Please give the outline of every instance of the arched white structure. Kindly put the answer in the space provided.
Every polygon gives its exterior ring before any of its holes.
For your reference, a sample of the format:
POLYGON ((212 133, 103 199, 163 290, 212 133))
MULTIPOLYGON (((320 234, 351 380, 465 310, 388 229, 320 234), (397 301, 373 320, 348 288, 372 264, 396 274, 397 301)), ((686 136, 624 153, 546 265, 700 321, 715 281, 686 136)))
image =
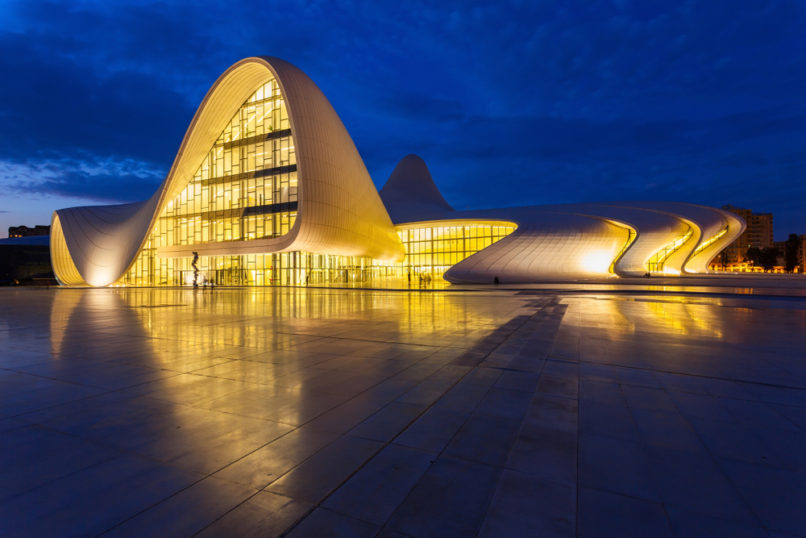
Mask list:
POLYGON ((297 218, 290 232, 278 238, 260 239, 222 245, 214 242, 190 245, 166 251, 166 255, 190 257, 195 251, 201 255, 261 252, 301 251, 389 259, 402 258, 403 249, 362 160, 343 124, 322 92, 301 70, 282 60, 266 57, 251 57, 234 64, 213 85, 194 116, 167 177, 156 193, 146 202, 113 206, 78 207, 56 211, 53 216, 52 255, 56 276, 63 284, 101 286, 116 282, 134 262, 157 218, 167 205, 185 186, 232 116, 255 89, 271 78, 276 80, 285 99, 297 156, 297 170, 300 188, 297 218))
POLYGON ((517 224, 518 228, 512 235, 456 265, 445 274, 445 279, 455 283, 490 283, 497 277, 500 282, 535 282, 557 280, 603 278, 614 276, 641 276, 648 273, 671 276, 689 273, 705 273, 711 260, 738 237, 745 229, 745 223, 738 217, 716 209, 688 204, 646 202, 618 204, 575 204, 456 213, 449 218, 505 218, 517 224), (616 241, 620 248, 612 247, 610 241, 616 241))
POLYGON ((710 261, 743 232, 745 225, 739 217, 718 209, 683 203, 647 202, 588 203, 456 212, 439 192, 423 159, 409 154, 400 161, 380 193, 376 189, 353 142, 335 111, 317 86, 297 67, 276 58, 252 57, 232 65, 211 87, 195 114, 167 176, 153 196, 146 201, 122 205, 72 208, 55 211, 52 220, 51 251, 55 275, 62 284, 100 286, 121 283, 156 285, 185 284, 189 272, 198 273, 197 260, 202 259, 210 269, 242 273, 234 282, 277 283, 275 263, 294 273, 285 283, 308 284, 313 276, 348 283, 380 275, 441 276, 454 283, 521 282, 635 276, 650 273, 669 275, 706 272, 710 261), (279 215, 284 225, 267 224, 261 234, 247 233, 244 221, 258 218, 277 221, 279 215), (207 234, 208 221, 215 230, 223 218, 231 227, 225 235, 207 234), (269 146, 276 152, 278 145, 292 160, 271 161, 269 146), (243 191, 252 188, 274 185, 257 199, 243 191), (198 199, 208 199, 203 211, 198 210, 198 199), (167 233, 164 229, 165 219, 172 219, 167 233), (272 123, 261 131, 254 125, 272 123))

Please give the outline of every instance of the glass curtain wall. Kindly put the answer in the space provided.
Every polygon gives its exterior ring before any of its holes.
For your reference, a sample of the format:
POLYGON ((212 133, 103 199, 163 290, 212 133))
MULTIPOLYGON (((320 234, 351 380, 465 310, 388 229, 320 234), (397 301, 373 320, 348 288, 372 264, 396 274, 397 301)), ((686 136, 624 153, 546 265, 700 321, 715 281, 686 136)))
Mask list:
POLYGON ((405 248, 406 256, 402 264, 394 265, 396 276, 403 277, 408 281, 424 282, 442 281, 442 275, 452 266, 512 233, 517 228, 512 222, 492 221, 477 221, 479 222, 450 223, 445 225, 398 227, 398 234, 405 248))
MULTIPOLYGON (((127 285, 182 285, 181 274, 190 261, 156 257, 158 247, 201 243, 237 241, 277 237, 288 233, 296 217, 298 198, 297 163, 286 105, 277 82, 271 79, 244 102, 217 140, 181 193, 169 202, 158 219, 144 249, 129 272, 120 281, 127 285)), ((216 257, 202 260, 208 271, 232 270, 235 274, 252 266, 257 267, 257 259, 251 262, 243 257, 216 257)), ((282 260, 267 266, 287 266, 282 260)), ((243 284, 243 277, 234 280, 243 284)))
POLYGON ((163 210, 134 265, 117 284, 131 286, 192 286, 195 272, 197 284, 244 286, 299 285, 379 286, 412 283, 443 285, 442 274, 453 265, 511 233, 516 228, 511 222, 488 221, 453 222, 449 225, 409 226, 398 227, 398 233, 406 249, 406 258, 402 263, 390 264, 366 258, 290 252, 224 256, 202 256, 194 263, 191 258, 157 257, 159 247, 240 241, 279 237, 289 232, 295 221, 298 205, 297 160, 286 106, 277 81, 269 80, 245 101, 223 131, 184 188, 163 210))
POLYGON ((664 264, 667 258, 686 244, 693 234, 693 230, 689 227, 687 233, 674 241, 666 245, 652 255, 646 263, 647 271, 651 273, 664 273, 664 264))
MULTIPOLYGON (((363 257, 334 256, 302 252, 292 252, 223 256, 201 256, 196 263, 198 268, 197 281, 199 285, 213 284, 227 286, 301 286, 314 285, 399 287, 418 286, 437 287, 447 285, 442 276, 450 267, 512 233, 517 227, 509 222, 470 222, 451 226, 399 227, 398 232, 406 250, 406 256, 401 263, 390 264, 363 257)), ((154 275, 164 275, 164 280, 155 282, 141 279, 125 284, 134 286, 163 285, 192 285, 195 271, 190 258, 151 258, 145 259, 161 265, 154 275)))
POLYGON ((722 237, 728 232, 729 228, 727 225, 726 227, 722 228, 718 233, 707 240, 703 242, 697 247, 692 255, 693 256, 698 254, 704 250, 722 237))
MULTIPOLYGON (((275 285, 292 286, 320 285, 363 286, 372 282, 374 269, 371 258, 323 255, 301 252, 284 252, 278 253, 200 257, 197 262, 198 272, 197 283, 202 286, 210 284, 228 286, 271 286, 275 285)), ((193 285, 194 269, 190 258, 173 259, 177 273, 176 285, 193 285)))

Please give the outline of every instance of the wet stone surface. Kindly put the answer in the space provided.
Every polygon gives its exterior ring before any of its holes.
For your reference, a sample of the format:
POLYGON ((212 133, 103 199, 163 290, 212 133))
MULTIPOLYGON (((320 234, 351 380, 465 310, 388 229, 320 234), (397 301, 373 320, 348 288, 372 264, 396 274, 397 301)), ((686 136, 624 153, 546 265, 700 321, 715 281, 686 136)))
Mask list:
POLYGON ((213 292, 171 289, 0 289, 0 536, 118 535, 205 536, 806 536, 806 297, 721 293, 661 293, 647 289, 621 293, 613 287, 602 291, 493 289, 423 292, 317 289, 218 289, 213 292))

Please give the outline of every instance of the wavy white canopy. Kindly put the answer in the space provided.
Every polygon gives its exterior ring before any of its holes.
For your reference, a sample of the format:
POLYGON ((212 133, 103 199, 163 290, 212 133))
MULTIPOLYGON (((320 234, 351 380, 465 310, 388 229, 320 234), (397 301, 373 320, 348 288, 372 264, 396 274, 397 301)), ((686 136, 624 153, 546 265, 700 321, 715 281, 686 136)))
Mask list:
POLYGON ((651 259, 661 260, 664 274, 704 273, 712 259, 744 231, 745 223, 736 215, 719 209, 691 204, 672 202, 620 202, 550 205, 467 211, 454 211, 441 195, 425 165, 417 156, 408 155, 400 162, 381 191, 381 196, 395 224, 426 222, 431 226, 459 221, 486 220, 505 220, 516 224, 517 228, 512 234, 456 264, 445 273, 445 279, 455 283, 490 283, 494 281, 523 283, 544 281, 645 275, 651 259))

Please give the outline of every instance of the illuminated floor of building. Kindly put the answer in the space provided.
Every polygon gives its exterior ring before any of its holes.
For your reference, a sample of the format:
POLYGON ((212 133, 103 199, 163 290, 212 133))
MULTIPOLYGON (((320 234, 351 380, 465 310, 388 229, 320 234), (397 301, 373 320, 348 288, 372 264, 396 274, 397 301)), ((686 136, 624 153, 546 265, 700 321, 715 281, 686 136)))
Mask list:
POLYGON ((129 536, 249 535, 342 536, 803 536, 806 524, 806 297, 765 295, 589 292, 489 289, 470 292, 420 292, 276 288, 194 291, 185 289, 6 289, 0 295, 0 536, 124 535, 129 536))

